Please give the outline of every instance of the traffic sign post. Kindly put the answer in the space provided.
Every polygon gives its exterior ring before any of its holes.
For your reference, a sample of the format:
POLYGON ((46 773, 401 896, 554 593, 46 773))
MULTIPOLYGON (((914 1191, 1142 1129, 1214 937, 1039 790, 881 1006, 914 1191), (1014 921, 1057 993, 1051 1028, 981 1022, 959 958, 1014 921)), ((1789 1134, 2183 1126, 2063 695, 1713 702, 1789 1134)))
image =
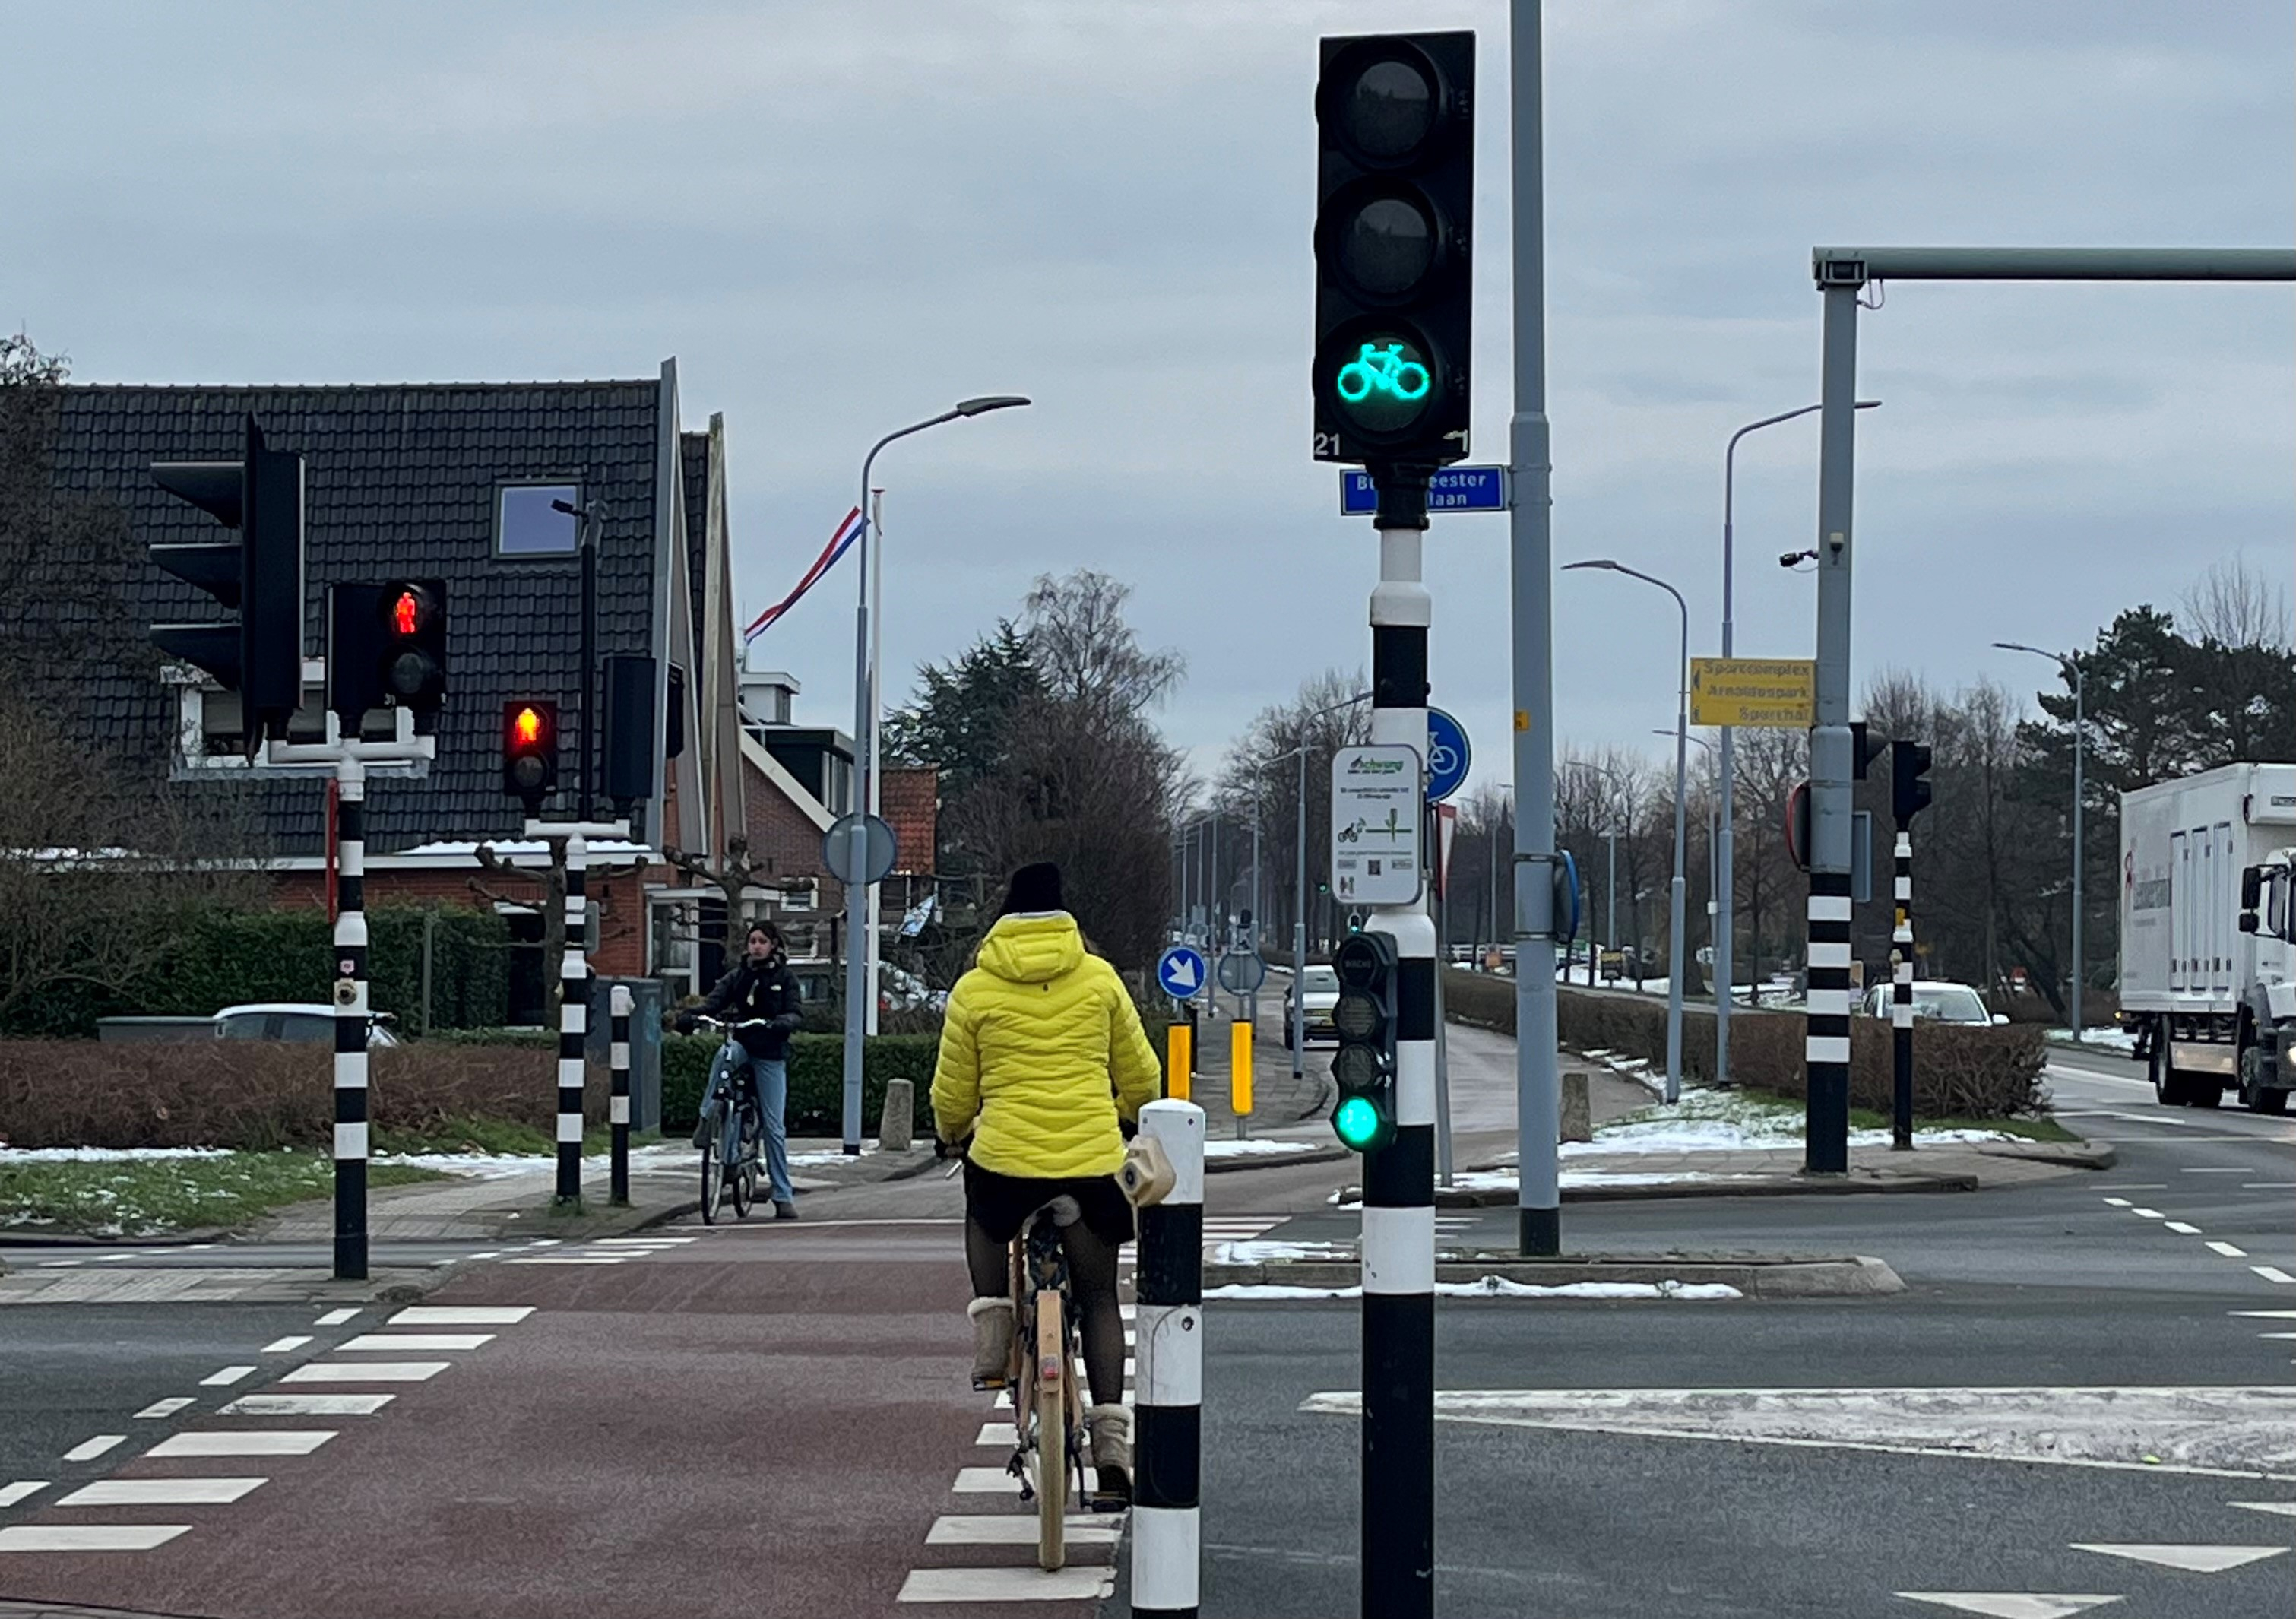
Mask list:
POLYGON ((1429 708, 1429 742, 1426 760, 1427 777, 1426 801, 1437 804, 1451 797, 1465 782, 1472 758, 1466 733, 1460 722, 1443 710, 1429 708))
POLYGON ((1816 672, 1816 660, 1775 659, 1692 658, 1690 699, 1692 724, 1706 727, 1736 727, 1806 729, 1815 722, 1816 672))
POLYGON ((1168 997, 1182 1002, 1192 1000, 1202 991, 1208 978, 1205 957, 1191 946, 1178 945, 1168 949, 1160 958, 1157 966, 1157 977, 1160 987, 1168 997))
MULTIPOLYGON (((1436 472, 1429 476, 1426 505, 1429 512, 1503 512, 1513 507, 1511 478, 1505 466, 1457 465, 1436 472)), ((1350 469, 1342 473, 1341 514, 1344 516, 1372 516, 1377 508, 1375 482, 1370 472, 1350 469)))
POLYGON ((1419 751, 1406 744, 1382 744, 1338 750, 1332 762, 1331 873, 1333 896, 1348 906, 1408 906, 1416 903, 1422 892, 1423 774, 1419 751))

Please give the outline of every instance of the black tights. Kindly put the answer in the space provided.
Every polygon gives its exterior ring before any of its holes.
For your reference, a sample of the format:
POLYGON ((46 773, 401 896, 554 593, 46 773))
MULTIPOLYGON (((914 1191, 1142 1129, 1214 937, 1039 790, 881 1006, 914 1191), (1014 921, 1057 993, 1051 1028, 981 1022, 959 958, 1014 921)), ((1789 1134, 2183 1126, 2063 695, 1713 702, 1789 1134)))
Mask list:
MULTIPOLYGON (((1080 1221, 1062 1229, 1072 1293, 1081 1317, 1080 1330, 1088 1382, 1095 1404, 1119 1404, 1123 1397, 1124 1333, 1118 1293, 1118 1247, 1103 1240, 1080 1221)), ((965 1226, 966 1260, 975 1297, 1006 1298, 1011 1294, 1010 1245, 996 1241, 976 1220, 968 1217, 965 1226)))

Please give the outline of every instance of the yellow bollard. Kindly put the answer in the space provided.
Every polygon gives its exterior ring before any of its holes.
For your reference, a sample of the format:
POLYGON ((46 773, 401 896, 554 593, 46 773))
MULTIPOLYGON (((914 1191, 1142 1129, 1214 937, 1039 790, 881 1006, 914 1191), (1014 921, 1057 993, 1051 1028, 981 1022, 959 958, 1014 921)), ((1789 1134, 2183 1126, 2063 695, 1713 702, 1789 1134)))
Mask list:
POLYGON ((1254 1026, 1250 1021, 1240 1018, 1231 1023, 1231 1111, 1240 1119, 1250 1114, 1253 1107, 1252 1076, 1252 1057, 1254 1026))
POLYGON ((1176 1022, 1168 1027, 1167 1094, 1169 1098, 1185 1101, 1191 1099, 1192 1044, 1193 1027, 1185 1022, 1176 1022))

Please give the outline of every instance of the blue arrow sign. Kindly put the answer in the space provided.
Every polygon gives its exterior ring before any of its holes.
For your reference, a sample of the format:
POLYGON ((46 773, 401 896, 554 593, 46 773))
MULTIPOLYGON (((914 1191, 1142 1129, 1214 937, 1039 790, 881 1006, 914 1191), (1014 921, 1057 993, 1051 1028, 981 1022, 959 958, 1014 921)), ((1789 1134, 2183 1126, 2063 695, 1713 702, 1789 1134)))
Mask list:
POLYGON ((1158 962, 1157 975, 1160 986, 1169 997, 1183 1000, 1193 999, 1203 990, 1207 978, 1205 957, 1194 949, 1185 946, 1174 946, 1166 950, 1158 962))
POLYGON ((1471 752, 1467 736, 1460 723, 1446 711, 1431 708, 1428 711, 1429 730, 1427 802, 1439 802, 1447 799, 1464 784, 1470 768, 1471 752))
MULTIPOLYGON (((1428 512, 1502 511, 1510 509, 1507 469, 1500 466, 1454 465, 1430 475, 1427 505, 1428 512)), ((1350 468, 1342 474, 1341 514, 1345 516, 1369 516, 1376 511, 1375 489, 1369 473, 1350 468)))

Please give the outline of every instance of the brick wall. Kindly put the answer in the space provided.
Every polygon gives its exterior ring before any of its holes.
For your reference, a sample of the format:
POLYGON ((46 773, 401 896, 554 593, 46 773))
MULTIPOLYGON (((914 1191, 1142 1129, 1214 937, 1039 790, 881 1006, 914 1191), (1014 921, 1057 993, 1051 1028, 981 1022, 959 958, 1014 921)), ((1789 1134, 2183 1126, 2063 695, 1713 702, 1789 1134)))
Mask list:
MULTIPOLYGON (((644 971, 646 918, 644 883, 682 881, 681 875, 664 866, 656 866, 629 875, 601 883, 594 877, 586 885, 586 894, 599 904, 601 938, 594 942, 592 959, 596 972, 604 976, 638 976, 644 971)), ((369 869, 365 881, 365 903, 371 908, 391 904, 453 904, 488 909, 492 902, 471 890, 471 881, 476 877, 492 892, 513 900, 539 900, 540 883, 484 875, 474 864, 458 868, 403 870, 369 869)), ((313 868, 276 875, 276 902, 283 908, 326 906, 324 872, 313 868)))

